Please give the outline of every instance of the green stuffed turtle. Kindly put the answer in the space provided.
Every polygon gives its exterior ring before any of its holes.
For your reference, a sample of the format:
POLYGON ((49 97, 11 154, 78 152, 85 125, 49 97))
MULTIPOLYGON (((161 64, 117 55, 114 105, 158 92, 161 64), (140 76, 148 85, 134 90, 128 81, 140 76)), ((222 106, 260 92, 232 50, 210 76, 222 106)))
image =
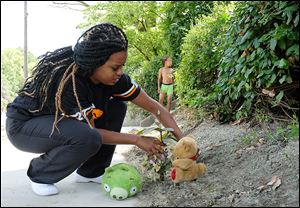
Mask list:
POLYGON ((102 186, 105 191, 109 193, 112 198, 118 200, 123 200, 134 195, 140 191, 142 186, 142 179, 138 171, 134 166, 124 163, 119 163, 105 169, 105 172, 102 178, 102 186))

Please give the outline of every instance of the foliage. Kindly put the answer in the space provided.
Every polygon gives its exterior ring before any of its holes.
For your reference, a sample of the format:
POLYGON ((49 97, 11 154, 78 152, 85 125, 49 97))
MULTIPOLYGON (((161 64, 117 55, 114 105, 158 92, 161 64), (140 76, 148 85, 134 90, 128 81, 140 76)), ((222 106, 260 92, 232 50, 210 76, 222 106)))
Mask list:
POLYGON ((232 8, 232 4, 226 5, 220 4, 222 5, 216 5, 211 15, 198 19, 197 24, 193 26, 184 39, 181 55, 182 59, 179 67, 175 74, 177 86, 176 88, 181 104, 184 104, 188 106, 197 108, 215 98, 212 94, 208 95, 213 91, 213 85, 216 81, 217 77, 217 66, 222 54, 224 50, 224 46, 221 44, 224 38, 225 31, 228 26, 229 13, 232 8))
POLYGON ((195 24, 197 18, 201 17, 202 15, 206 15, 210 13, 213 6, 212 1, 169 1, 164 4, 162 8, 162 13, 166 16, 163 18, 162 27, 164 32, 164 36, 167 42, 170 54, 173 58, 173 63, 175 67, 179 64, 180 60, 180 48, 183 41, 183 37, 187 34, 190 29, 191 25, 195 24))
POLYGON ((215 91, 219 94, 218 99, 220 103, 219 107, 219 111, 223 116, 223 120, 238 119, 245 117, 249 117, 253 112, 253 108, 257 108, 263 106, 287 108, 289 110, 297 110, 299 98, 296 94, 299 88, 299 21, 298 2, 292 1, 279 1, 273 2, 259 1, 238 2, 229 30, 226 35, 225 44, 226 50, 220 64, 219 75, 215 91), (267 91, 267 94, 262 93, 267 91))
POLYGON ((250 134, 246 135, 241 137, 242 142, 246 144, 247 145, 249 145, 256 142, 258 140, 257 136, 258 136, 256 131, 253 130, 250 134))
POLYGON ((285 126, 277 128, 276 133, 277 138, 279 138, 286 142, 292 140, 299 139, 299 123, 298 119, 294 114, 293 119, 290 123, 285 126))
MULTIPOLYGON (((155 57, 150 61, 144 61, 143 63, 139 63, 140 67, 132 65, 130 66, 133 67, 137 67, 135 68, 129 68, 129 66, 126 66, 125 69, 128 73, 128 70, 133 80, 151 97, 156 100, 158 100, 157 84, 158 72, 162 65, 161 61, 161 57, 155 57)), ((128 108, 129 106, 128 110, 129 116, 134 117, 134 115, 139 114, 145 117, 150 115, 150 113, 146 112, 141 109, 137 109, 129 103, 128 108)))
POLYGON ((86 22, 79 25, 86 28, 92 25, 96 24, 100 22, 110 22, 118 26, 123 29, 126 34, 128 38, 129 43, 129 47, 133 49, 130 52, 129 57, 133 57, 137 55, 141 55, 139 61, 142 62, 145 60, 150 60, 154 56, 165 53, 164 41, 162 40, 162 36, 158 27, 158 17, 157 13, 159 12, 158 3, 154 1, 136 1, 132 2, 126 1, 113 1, 111 2, 104 2, 98 3, 93 6, 88 7, 85 11, 86 17, 85 15, 86 22))
POLYGON ((265 110, 267 109, 256 108, 254 111, 254 117, 256 121, 257 122, 261 123, 263 122, 267 122, 272 120, 270 114, 269 116, 268 111, 265 110))
MULTIPOLYGON (((267 117, 262 113, 260 114, 263 116, 263 120, 256 120, 258 121, 262 121, 258 124, 261 124, 262 129, 264 130, 265 138, 272 142, 276 144, 283 142, 290 142, 288 141, 299 139, 299 121, 297 116, 293 114, 293 117, 291 121, 285 122, 287 121, 276 123, 274 124, 272 121, 272 128, 270 128, 270 123, 268 117, 267 117)), ((264 140, 257 132, 256 130, 252 130, 250 133, 241 137, 241 141, 246 144, 249 145, 254 144, 261 139, 264 140)))
POLYGON ((134 80, 146 91, 148 95, 154 99, 158 100, 157 84, 158 74, 159 69, 162 67, 161 57, 155 57, 150 61, 144 62, 141 67, 144 69, 138 73, 134 74, 133 75, 134 80))
MULTIPOLYGON (((24 75, 23 66, 24 62, 23 55, 23 49, 19 48, 14 49, 13 48, 9 49, 5 49, 1 50, 1 111, 5 110, 6 109, 6 105, 13 100, 19 90, 22 86, 24 82, 24 75)), ((29 52, 28 55, 28 65, 29 75, 32 68, 36 63, 36 59, 33 54, 29 52)))

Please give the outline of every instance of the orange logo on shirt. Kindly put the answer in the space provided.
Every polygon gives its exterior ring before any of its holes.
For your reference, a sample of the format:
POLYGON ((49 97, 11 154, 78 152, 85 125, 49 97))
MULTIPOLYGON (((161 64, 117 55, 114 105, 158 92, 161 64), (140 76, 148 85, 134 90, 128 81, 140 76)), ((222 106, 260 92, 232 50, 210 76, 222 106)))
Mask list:
POLYGON ((103 111, 99 109, 93 109, 92 111, 93 119, 97 119, 101 117, 103 113, 103 111))
POLYGON ((92 114, 92 118, 94 119, 98 119, 99 118, 103 115, 103 111, 99 109, 91 109, 91 110, 87 112, 87 116, 88 115, 91 113, 92 114))

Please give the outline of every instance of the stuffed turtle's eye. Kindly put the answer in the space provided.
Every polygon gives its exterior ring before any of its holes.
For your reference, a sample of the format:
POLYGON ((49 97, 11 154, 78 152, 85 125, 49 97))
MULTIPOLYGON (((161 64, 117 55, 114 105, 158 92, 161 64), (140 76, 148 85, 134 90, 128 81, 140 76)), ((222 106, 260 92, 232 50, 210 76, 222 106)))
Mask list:
POLYGON ((104 184, 104 187, 105 191, 109 192, 110 190, 110 188, 108 184, 104 184))
POLYGON ((133 194, 137 193, 137 188, 138 187, 134 186, 130 189, 130 193, 133 194))

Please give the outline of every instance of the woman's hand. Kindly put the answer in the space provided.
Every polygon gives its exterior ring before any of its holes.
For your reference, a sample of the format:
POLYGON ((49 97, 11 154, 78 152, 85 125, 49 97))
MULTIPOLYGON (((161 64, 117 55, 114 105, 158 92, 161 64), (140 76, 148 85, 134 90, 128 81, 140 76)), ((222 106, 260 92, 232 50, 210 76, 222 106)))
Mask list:
POLYGON ((165 145, 156 138, 154 137, 142 136, 138 138, 136 142, 136 146, 143 150, 147 152, 148 155, 151 156, 156 155, 158 158, 164 152, 164 148, 162 147, 165 145))

